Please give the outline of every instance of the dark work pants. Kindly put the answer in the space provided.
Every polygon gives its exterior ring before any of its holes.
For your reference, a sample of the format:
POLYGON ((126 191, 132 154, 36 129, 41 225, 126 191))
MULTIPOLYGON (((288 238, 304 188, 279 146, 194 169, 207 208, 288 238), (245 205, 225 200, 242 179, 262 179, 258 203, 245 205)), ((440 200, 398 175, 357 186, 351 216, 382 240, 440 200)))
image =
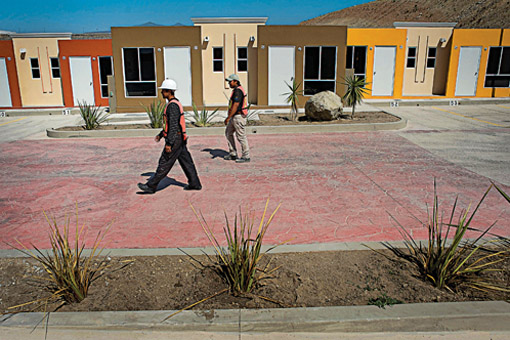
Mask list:
POLYGON ((194 187, 200 187, 201 185, 193 160, 186 146, 187 142, 182 140, 183 139, 178 137, 170 153, 165 152, 164 148, 160 157, 158 167, 155 175, 146 183, 150 187, 156 189, 160 181, 165 178, 172 168, 177 159, 187 178, 189 186, 194 187))

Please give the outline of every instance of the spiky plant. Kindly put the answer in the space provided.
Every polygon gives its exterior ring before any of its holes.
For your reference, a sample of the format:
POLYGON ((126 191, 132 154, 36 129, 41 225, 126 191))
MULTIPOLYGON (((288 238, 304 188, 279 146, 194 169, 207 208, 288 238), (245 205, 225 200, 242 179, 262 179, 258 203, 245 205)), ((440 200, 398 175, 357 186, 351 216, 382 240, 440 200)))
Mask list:
POLYGON ((102 106, 97 107, 91 104, 87 104, 84 100, 83 102, 78 102, 81 116, 84 122, 84 128, 87 130, 92 130, 100 126, 100 125, 108 120, 108 114, 100 107, 102 106))
POLYGON ((289 89, 289 92, 282 94, 286 97, 287 95, 286 102, 290 104, 290 119, 293 121, 297 121, 298 115, 298 97, 304 92, 301 90, 299 90, 301 83, 297 83, 295 79, 292 79, 292 84, 285 83, 289 89))
POLYGON ((195 126, 200 127, 207 127, 212 125, 212 120, 216 115, 219 109, 217 107, 214 111, 210 112, 207 110, 205 106, 203 108, 200 112, 197 107, 193 101, 192 105, 193 113, 192 119, 187 118, 189 122, 192 122, 195 126))
POLYGON ((150 122, 151 127, 156 129, 158 128, 162 128, 164 123, 165 107, 166 105, 162 102, 158 100, 154 100, 152 103, 147 106, 146 106, 142 104, 142 106, 145 110, 149 118, 151 123, 150 122))
POLYGON ((341 84, 348 86, 346 92, 342 98, 346 106, 352 106, 351 119, 352 119, 354 115, 355 111, 356 105, 361 104, 365 95, 368 94, 368 90, 366 87, 369 83, 366 82, 364 78, 361 78, 357 76, 348 76, 344 78, 345 82, 341 84))

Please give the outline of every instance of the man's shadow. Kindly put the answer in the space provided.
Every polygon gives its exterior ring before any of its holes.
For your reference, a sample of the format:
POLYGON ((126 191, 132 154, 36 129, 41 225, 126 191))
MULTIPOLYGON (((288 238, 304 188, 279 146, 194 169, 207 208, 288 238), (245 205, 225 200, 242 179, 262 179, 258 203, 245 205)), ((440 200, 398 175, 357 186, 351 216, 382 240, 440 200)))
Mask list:
MULTIPOLYGON (((186 184, 175 180, 175 179, 167 177, 164 178, 164 179, 159 182, 156 192, 164 189, 172 185, 182 187, 186 186, 186 184)), ((147 173, 142 173, 141 176, 146 176, 150 177, 146 180, 148 180, 153 176, 155 175, 155 172, 145 172, 147 173)), ((139 191, 135 194, 144 195, 149 194, 143 191, 139 191)))
POLYGON ((209 152, 212 157, 211 157, 212 159, 219 158, 223 158, 229 154, 228 152, 222 149, 213 149, 207 148, 200 151, 205 152, 209 152))

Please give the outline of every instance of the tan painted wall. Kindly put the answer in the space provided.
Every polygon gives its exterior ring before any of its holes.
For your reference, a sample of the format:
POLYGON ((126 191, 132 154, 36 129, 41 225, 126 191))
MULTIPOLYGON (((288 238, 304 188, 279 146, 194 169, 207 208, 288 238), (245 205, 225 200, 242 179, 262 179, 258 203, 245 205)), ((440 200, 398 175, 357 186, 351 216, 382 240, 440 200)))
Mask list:
POLYGON ((257 97, 256 91, 257 63, 256 57, 257 37, 257 27, 262 24, 252 23, 234 23, 228 24, 213 23, 209 24, 195 24, 201 27, 202 42, 202 57, 203 81, 204 91, 203 95, 205 104, 209 106, 227 105, 226 95, 230 98, 231 91, 224 79, 229 75, 235 73, 239 76, 244 89, 248 92, 249 101, 251 102, 257 97), (248 47, 248 72, 237 72, 237 47, 248 47), (213 47, 223 47, 224 57, 224 63, 223 72, 213 72, 213 47), (254 42, 249 42, 250 36, 256 37, 254 42), (209 42, 204 42, 204 37, 209 37, 209 42))
MULTIPOLYGON (((341 84, 345 75, 345 67, 347 32, 347 26, 259 26, 258 29, 258 95, 257 104, 263 106, 268 106, 268 46, 295 46, 295 78, 296 82, 301 84, 300 90, 303 90, 304 62, 304 46, 337 46, 337 63, 336 86, 336 92, 339 96, 343 95, 345 87, 341 84)), ((301 95, 298 100, 298 105, 302 108, 310 96, 301 95)))
POLYGON ((63 99, 61 82, 61 78, 52 78, 50 63, 50 58, 54 57, 58 58, 58 40, 69 40, 69 38, 32 38, 12 38, 20 89, 21 101, 23 107, 42 107, 63 106, 63 99), (32 79, 32 70, 30 60, 32 58, 39 58, 40 79, 32 79), (25 59, 21 59, 20 49, 26 49, 25 59))
MULTIPOLYGON (((191 54, 192 99, 198 107, 203 105, 202 67, 201 54, 201 38, 200 27, 188 27, 178 26, 166 27, 112 27, 112 47, 114 62, 114 67, 116 94, 116 104, 118 112, 143 112, 143 105, 147 106, 155 100, 162 99, 158 90, 156 96, 151 98, 143 97, 134 97, 126 98, 125 93, 122 51, 122 47, 152 47, 155 49, 156 69, 156 80, 158 87, 164 79, 164 47, 173 46, 189 46, 191 54)), ((178 91, 176 95, 178 98, 178 91)))
POLYGON ((446 88, 446 79, 450 54, 452 33, 454 28, 410 28, 405 28, 407 31, 407 44, 405 53, 407 58, 407 47, 417 47, 417 53, 416 64, 414 68, 406 68, 407 59, 404 62, 403 96, 421 96, 444 95, 446 88), (426 68, 427 60, 428 47, 436 47, 436 64, 435 68, 426 68), (441 44, 440 40, 441 38, 447 40, 441 44))

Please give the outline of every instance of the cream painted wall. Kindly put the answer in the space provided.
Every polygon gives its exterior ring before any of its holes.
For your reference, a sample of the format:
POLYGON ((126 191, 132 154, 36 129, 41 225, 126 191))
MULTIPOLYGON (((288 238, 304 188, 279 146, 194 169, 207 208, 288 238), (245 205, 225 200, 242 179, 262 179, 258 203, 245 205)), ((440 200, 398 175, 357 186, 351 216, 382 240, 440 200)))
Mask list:
POLYGON ((61 78, 53 78, 51 73, 50 58, 59 57, 58 52, 58 40, 67 40, 70 38, 45 38, 36 37, 32 38, 12 38, 20 89, 22 106, 27 107, 36 107, 63 106, 63 99, 61 82, 61 78), (39 58, 40 79, 32 79, 32 70, 30 60, 32 58, 39 58), (26 49, 26 54, 23 60, 21 58, 20 49, 26 49))
POLYGON ((444 96, 448 59, 450 51, 450 46, 449 42, 453 32, 453 28, 413 28, 407 27, 407 35, 406 58, 404 66, 403 89, 403 96, 410 95, 419 95, 428 96, 433 95, 433 90, 442 89, 444 96), (408 47, 417 47, 417 55, 415 68, 407 68, 407 55, 408 47), (427 60, 428 47, 436 47, 436 68, 426 68, 427 60), (440 44, 441 37, 447 41, 440 44))
MULTIPOLYGON (((243 87, 248 93, 248 98, 250 95, 250 89, 248 85, 248 72, 237 72, 237 47, 242 47, 255 48, 257 43, 257 26, 261 24, 253 23, 239 23, 225 24, 216 23, 212 24, 197 24, 194 26, 201 26, 202 41, 204 41, 204 37, 209 37, 209 41, 202 44, 203 95, 205 106, 227 106, 228 100, 225 95, 230 97, 231 91, 224 79, 229 75, 235 73, 239 76, 243 87), (223 72, 213 72, 213 47, 223 47, 224 57, 224 65, 223 72), (255 36, 255 42, 249 42, 250 36, 255 36)), ((253 60, 248 60, 251 69, 252 64, 253 60)), ((258 73, 255 70, 254 77, 258 73)))

